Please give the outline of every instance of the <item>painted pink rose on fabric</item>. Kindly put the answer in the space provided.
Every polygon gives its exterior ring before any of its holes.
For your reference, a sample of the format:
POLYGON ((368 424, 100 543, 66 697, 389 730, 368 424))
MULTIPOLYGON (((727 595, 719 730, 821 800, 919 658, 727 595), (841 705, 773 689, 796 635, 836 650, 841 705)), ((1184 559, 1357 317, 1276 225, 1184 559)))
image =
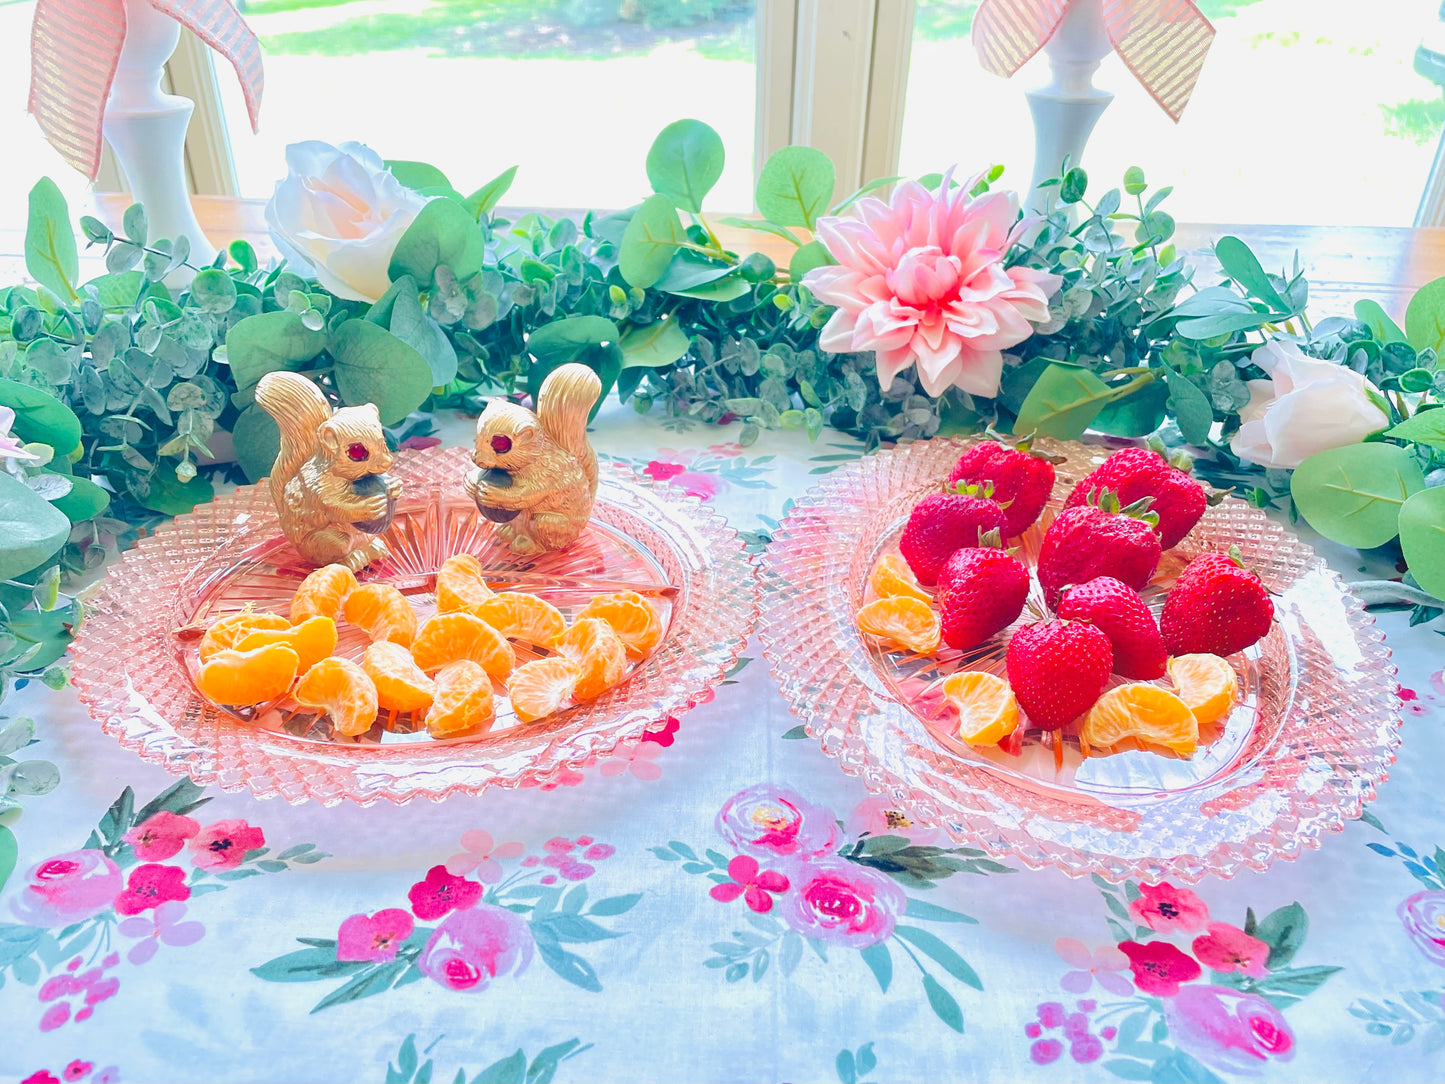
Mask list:
POLYGON ((1192 944, 1194 954, 1201 963, 1215 971, 1226 973, 1236 971, 1259 979, 1266 974, 1266 963, 1270 950, 1268 944, 1227 923, 1211 922, 1207 934, 1195 939, 1192 944))
POLYGON ((89 917, 107 908, 123 887, 123 875, 114 862, 97 849, 84 849, 54 856, 39 863, 27 873, 27 884, 12 904, 13 913, 25 924, 43 927, 64 926, 89 917))
POLYGON ((1199 977, 1202 971, 1198 963, 1169 942, 1153 941, 1142 944, 1131 941, 1119 943, 1120 950, 1128 957, 1136 986, 1141 992, 1167 998, 1173 997, 1179 992, 1181 985, 1199 977))
POLYGON ((823 807, 810 804, 794 791, 764 782, 745 789, 729 799, 718 813, 715 824, 718 833, 736 849, 764 859, 777 856, 805 859, 835 853, 840 842, 840 833, 832 813, 823 807))
POLYGON ((850 216, 820 218, 817 235, 838 265, 815 268, 801 280, 821 301, 838 307, 820 333, 819 347, 834 353, 875 351, 879 385, 886 391, 898 374, 915 364, 923 390, 936 397, 953 385, 977 396, 997 397, 1005 350, 1033 335, 1033 323, 1049 320, 1049 298, 1062 284, 1058 276, 1026 267, 1005 268, 1004 257, 1029 223, 1020 220, 1017 195, 998 191, 971 198, 972 181, 953 187, 950 169, 934 192, 909 179, 898 184, 888 204, 870 196, 859 200, 850 216))
POLYGON ((946 834, 941 830, 921 827, 913 822, 906 812, 897 808, 898 803, 880 795, 862 800, 854 807, 845 820, 845 828, 848 834, 855 837, 865 834, 877 836, 889 835, 904 836, 916 845, 930 845, 944 841, 946 834))
POLYGON ((901 888, 890 878, 873 870, 842 859, 828 858, 794 865, 788 873, 795 890, 783 901, 781 916, 789 927, 806 936, 862 950, 886 939, 892 934, 898 916, 906 911, 906 898, 901 888))
POLYGON ((515 912, 487 904, 481 904, 471 909, 452 913, 435 931, 417 961, 420 970, 438 984, 457 991, 479 991, 487 988, 491 980, 508 973, 519 974, 525 970, 533 955, 533 942, 526 924, 515 912))
POLYGON ((1058 938, 1055 943, 1056 952, 1073 970, 1063 976, 1059 984, 1067 992, 1081 994, 1089 990, 1095 981, 1107 991, 1121 997, 1130 996, 1133 992, 1132 982, 1122 973, 1130 968, 1130 959, 1112 943, 1092 951, 1084 943, 1072 938, 1058 938))
POLYGON ((1423 954, 1434 963, 1445 966, 1445 892, 1432 890, 1417 893, 1409 897, 1399 905, 1397 912, 1407 934, 1423 954))
POLYGON ((714 885, 709 892, 711 897, 721 902, 728 903, 743 895, 748 908, 757 913, 765 913, 773 909, 774 903, 772 894, 787 893, 790 883, 787 877, 777 871, 761 869, 757 860, 744 854, 733 858, 726 868, 731 881, 714 885))
POLYGON ((187 841, 199 834, 200 826, 197 821, 189 817, 162 810, 147 818, 145 822, 130 829, 123 838, 131 845, 137 857, 144 861, 163 861, 179 853, 187 841))
POLYGON ((715 474, 690 470, 690 456, 667 448, 658 448, 656 459, 649 461, 643 468, 642 473, 657 481, 666 481, 669 485, 683 490, 688 495, 709 501, 728 488, 726 480, 715 474))
POLYGON ((414 921, 407 911, 396 908, 380 910, 374 915, 356 914, 345 919, 339 929, 337 943, 337 960, 344 961, 389 962, 395 958, 399 945, 414 931, 414 921))
POLYGON ((201 831, 189 842, 193 865, 212 872, 234 869, 239 866, 248 852, 266 845, 262 829, 250 825, 243 819, 216 822, 201 831))
POLYGON ((1141 895, 1128 905, 1129 913, 1138 923, 1154 931, 1164 933, 1182 932, 1191 933, 1203 930, 1210 920, 1207 905, 1192 891, 1163 882, 1157 885, 1140 884, 1141 895))
POLYGON ((423 881, 414 884, 408 894, 412 910, 416 917, 426 921, 434 920, 453 910, 464 910, 471 907, 480 899, 483 890, 479 883, 451 874, 445 865, 437 865, 429 869, 423 881))
POLYGON ((170 901, 183 901, 189 899, 192 890, 185 882, 186 872, 179 867, 152 863, 138 866, 130 872, 125 890, 115 897, 113 905, 119 915, 135 915, 170 901))
POLYGON ((1164 1002, 1164 1014, 1170 1036, 1179 1047, 1205 1064, 1220 1071, 1257 1074, 1269 1060, 1287 1061, 1294 1056, 1295 1037, 1281 1012, 1262 997, 1220 986, 1195 985, 1183 987, 1176 997, 1164 1002))
POLYGON ((118 930, 123 936, 141 939, 127 952, 127 960, 134 965, 142 965, 154 957, 161 943, 178 948, 196 943, 204 936, 205 930, 203 923, 183 920, 187 912, 187 904, 173 900, 157 905, 152 916, 140 915, 126 919, 118 924, 118 930))
POLYGON ((479 880, 485 884, 494 884, 502 879, 503 871, 500 861, 519 857, 525 852, 525 844, 514 841, 496 845, 489 833, 478 828, 464 832, 460 840, 463 851, 452 856, 445 863, 447 871, 456 876, 462 876, 475 871, 479 880))

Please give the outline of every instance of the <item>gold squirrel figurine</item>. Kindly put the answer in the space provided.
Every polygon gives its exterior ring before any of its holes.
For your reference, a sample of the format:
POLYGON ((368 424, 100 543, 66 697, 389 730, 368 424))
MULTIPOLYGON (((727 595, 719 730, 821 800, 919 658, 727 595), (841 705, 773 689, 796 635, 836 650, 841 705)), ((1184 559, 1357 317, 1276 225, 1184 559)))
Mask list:
POLYGON ((255 401, 276 420, 280 430, 280 451, 270 473, 270 486, 282 530, 304 559, 319 565, 341 563, 356 571, 388 552, 383 541, 375 536, 389 527, 402 483, 383 474, 394 462, 385 440, 375 404, 333 410, 321 391, 308 379, 292 372, 278 371, 266 374, 256 386, 255 401))
POLYGON ((576 540, 588 523, 598 483, 597 459, 585 436, 589 413, 602 392, 600 379, 589 367, 571 362, 556 369, 545 378, 538 392, 536 413, 513 403, 493 399, 478 418, 474 460, 477 468, 466 475, 465 489, 485 517, 498 525, 497 531, 515 553, 526 555, 563 549, 576 540))

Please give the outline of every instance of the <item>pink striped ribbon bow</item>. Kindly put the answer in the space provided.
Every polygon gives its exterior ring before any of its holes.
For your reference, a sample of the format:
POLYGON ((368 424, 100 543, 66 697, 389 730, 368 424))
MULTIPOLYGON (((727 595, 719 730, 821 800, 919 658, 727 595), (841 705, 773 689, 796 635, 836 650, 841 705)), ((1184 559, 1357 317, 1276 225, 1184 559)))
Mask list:
MULTIPOLYGON (((1111 44, 1129 69, 1173 120, 1178 121, 1191 95, 1216 31, 1191 0, 1103 0, 1103 22, 1111 44)), ((1073 0, 984 0, 974 18, 972 38, 984 69, 1004 77, 1011 76, 1054 35, 1073 0)))
MULTIPOLYGON (((102 120, 126 32, 125 0, 38 0, 32 31, 32 78, 28 109, 35 116, 46 137, 70 164, 94 180, 100 164, 102 120)), ((259 43, 230 0, 148 0, 157 11, 176 20, 233 63, 241 85, 252 127, 256 128, 263 86, 262 58, 259 43)))

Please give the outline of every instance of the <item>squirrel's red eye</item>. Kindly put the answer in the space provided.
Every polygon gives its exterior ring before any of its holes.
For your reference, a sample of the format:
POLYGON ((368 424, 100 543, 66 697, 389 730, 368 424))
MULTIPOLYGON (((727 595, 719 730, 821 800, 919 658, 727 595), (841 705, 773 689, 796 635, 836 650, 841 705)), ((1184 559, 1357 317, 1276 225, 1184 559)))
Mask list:
POLYGON ((360 462, 369 459, 370 452, 363 443, 357 442, 349 445, 347 452, 349 458, 354 461, 360 462))
POLYGON ((491 447, 495 453, 502 454, 508 452, 512 446, 512 441, 510 437, 499 434, 491 437, 490 442, 491 447))

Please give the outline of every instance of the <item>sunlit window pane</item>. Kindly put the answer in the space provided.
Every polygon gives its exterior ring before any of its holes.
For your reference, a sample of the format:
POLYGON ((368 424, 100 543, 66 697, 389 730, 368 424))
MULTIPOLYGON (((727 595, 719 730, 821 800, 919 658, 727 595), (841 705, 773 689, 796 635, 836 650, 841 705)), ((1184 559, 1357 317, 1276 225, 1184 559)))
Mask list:
MULTIPOLYGON (((1172 124, 1115 55, 1103 61, 1094 83, 1116 94, 1088 144, 1083 164, 1098 182, 1116 183, 1128 165, 1141 165, 1152 183, 1176 186, 1169 207, 1177 218, 1191 221, 1411 225, 1445 121, 1445 99, 1441 86, 1415 71, 1416 47, 1432 39, 1441 50, 1437 77, 1445 81, 1445 39, 1436 0, 1199 0, 1219 33, 1181 124, 1172 124)), ((966 171, 1001 162, 1012 185, 1026 187, 1032 171, 1032 126, 1023 91, 1048 81, 1047 61, 1038 56, 1007 83, 982 71, 968 39, 976 1, 919 0, 904 122, 900 172, 918 174, 958 162, 966 171)))
POLYGON ((243 195, 268 196, 284 166, 284 145, 303 139, 364 141, 385 158, 425 160, 439 167, 466 193, 513 164, 521 165, 507 204, 549 207, 619 207, 634 203, 648 191, 643 162, 653 137, 665 125, 686 115, 706 121, 721 133, 728 155, 727 169, 708 200, 710 208, 737 209, 750 207, 755 93, 754 0, 288 0, 248 0, 244 12, 265 48, 266 90, 259 137, 251 134, 234 81, 222 74, 222 89, 243 195))

